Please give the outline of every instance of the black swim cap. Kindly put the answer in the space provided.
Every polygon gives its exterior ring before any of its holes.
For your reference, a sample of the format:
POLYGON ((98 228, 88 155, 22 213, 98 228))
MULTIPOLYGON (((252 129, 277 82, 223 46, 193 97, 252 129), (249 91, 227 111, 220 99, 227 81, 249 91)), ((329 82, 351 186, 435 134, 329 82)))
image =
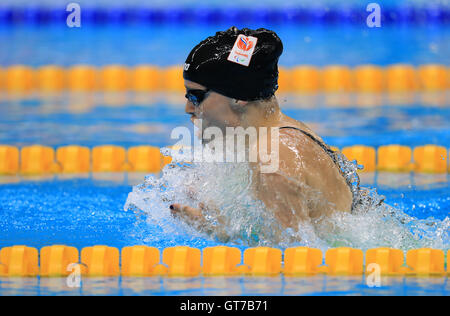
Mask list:
POLYGON ((223 95, 240 100, 247 101, 266 99, 273 96, 278 87, 278 60, 283 50, 282 42, 275 32, 262 28, 255 30, 245 28, 241 30, 232 27, 226 31, 217 32, 215 36, 209 37, 197 45, 190 53, 185 62, 183 75, 184 79, 195 82, 223 95))

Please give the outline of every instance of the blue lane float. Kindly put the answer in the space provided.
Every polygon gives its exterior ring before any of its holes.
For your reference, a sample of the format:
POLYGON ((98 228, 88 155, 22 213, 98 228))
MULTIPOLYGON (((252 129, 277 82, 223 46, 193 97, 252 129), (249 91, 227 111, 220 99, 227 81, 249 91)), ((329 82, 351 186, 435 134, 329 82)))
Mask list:
MULTIPOLYGON (((304 24, 309 23, 363 23, 368 15, 365 6, 357 7, 344 6, 340 7, 318 7, 314 8, 294 7, 277 8, 265 7, 244 8, 232 7, 225 7, 221 8, 215 7, 200 6, 192 8, 177 7, 161 8, 138 8, 116 7, 111 8, 89 7, 82 7, 81 15, 84 23, 102 24, 107 23, 117 24, 126 23, 205 23, 209 24, 220 23, 271 23, 275 24, 292 23, 304 24)), ((394 7, 381 7, 382 22, 386 23, 441 24, 450 22, 450 7, 434 5, 419 7, 401 5, 394 7)), ((62 7, 0 7, 0 23, 7 24, 39 24, 59 22, 63 21, 69 13, 62 7)))

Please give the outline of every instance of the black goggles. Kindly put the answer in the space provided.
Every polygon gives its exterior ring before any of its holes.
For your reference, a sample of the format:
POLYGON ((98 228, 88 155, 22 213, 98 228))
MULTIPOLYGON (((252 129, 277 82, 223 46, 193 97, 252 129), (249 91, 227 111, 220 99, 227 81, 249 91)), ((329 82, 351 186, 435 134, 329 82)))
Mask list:
POLYGON ((200 105, 200 103, 202 103, 206 97, 206 94, 211 90, 207 89, 205 90, 195 89, 189 89, 186 94, 185 97, 196 107, 200 105))

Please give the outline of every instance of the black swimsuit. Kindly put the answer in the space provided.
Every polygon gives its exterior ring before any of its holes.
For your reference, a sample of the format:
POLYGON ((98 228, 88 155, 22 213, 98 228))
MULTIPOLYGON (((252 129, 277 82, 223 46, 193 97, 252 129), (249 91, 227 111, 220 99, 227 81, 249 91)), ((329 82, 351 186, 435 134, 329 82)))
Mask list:
MULTIPOLYGON (((303 130, 296 127, 287 126, 283 126, 278 129, 284 129, 291 128, 299 131, 310 138, 312 140, 317 144, 324 150, 337 166, 339 171, 344 178, 352 193, 353 198, 352 207, 352 214, 356 203, 355 195, 357 191, 355 191, 355 187, 352 183, 351 179, 345 175, 343 171, 339 162, 340 160, 337 152, 333 151, 331 148, 321 141, 319 140, 309 133, 303 130)), ((358 177, 356 185, 356 189, 359 190, 359 177, 358 177)))

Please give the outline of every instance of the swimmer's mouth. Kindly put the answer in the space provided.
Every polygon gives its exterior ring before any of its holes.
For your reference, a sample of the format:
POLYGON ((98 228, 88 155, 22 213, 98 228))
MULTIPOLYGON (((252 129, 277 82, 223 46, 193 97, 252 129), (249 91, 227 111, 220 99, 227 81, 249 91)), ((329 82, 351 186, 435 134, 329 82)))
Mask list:
POLYGON ((194 119, 195 120, 198 118, 194 115, 192 115, 190 119, 192 123, 194 123, 194 119))

